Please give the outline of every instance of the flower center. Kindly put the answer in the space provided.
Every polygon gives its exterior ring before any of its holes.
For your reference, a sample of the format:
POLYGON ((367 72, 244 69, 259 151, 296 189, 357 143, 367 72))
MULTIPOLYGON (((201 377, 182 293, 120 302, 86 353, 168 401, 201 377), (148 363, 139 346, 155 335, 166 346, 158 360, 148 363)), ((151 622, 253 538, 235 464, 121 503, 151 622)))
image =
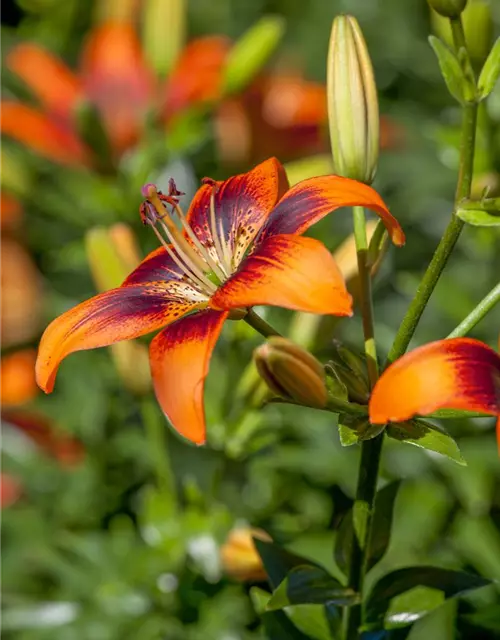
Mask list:
POLYGON ((148 183, 142 189, 142 194, 146 199, 140 207, 140 212, 143 223, 151 226, 158 239, 169 255, 192 285, 209 297, 217 290, 218 286, 227 280, 231 274, 231 252, 224 235, 222 219, 217 219, 215 208, 216 185, 213 186, 210 203, 209 228, 213 245, 207 246, 200 241, 189 224, 179 204, 179 196, 185 195, 177 190, 174 180, 169 180, 169 194, 163 194, 154 184, 148 183))

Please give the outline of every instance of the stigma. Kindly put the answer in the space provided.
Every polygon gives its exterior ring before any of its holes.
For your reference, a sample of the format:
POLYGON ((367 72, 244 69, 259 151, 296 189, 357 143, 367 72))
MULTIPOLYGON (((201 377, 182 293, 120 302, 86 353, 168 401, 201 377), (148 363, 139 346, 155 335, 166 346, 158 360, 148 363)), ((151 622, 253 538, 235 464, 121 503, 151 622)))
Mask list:
POLYGON ((140 208, 140 214, 143 224, 150 225, 161 244, 183 274, 183 278, 209 299, 219 286, 228 279, 232 271, 232 258, 228 243, 224 236, 222 220, 217 218, 215 207, 215 196, 217 185, 213 183, 210 204, 209 227, 212 243, 202 243, 195 234, 179 204, 180 197, 185 194, 178 190, 173 179, 169 179, 169 192, 165 195, 152 183, 145 184, 141 191, 145 199, 140 208))

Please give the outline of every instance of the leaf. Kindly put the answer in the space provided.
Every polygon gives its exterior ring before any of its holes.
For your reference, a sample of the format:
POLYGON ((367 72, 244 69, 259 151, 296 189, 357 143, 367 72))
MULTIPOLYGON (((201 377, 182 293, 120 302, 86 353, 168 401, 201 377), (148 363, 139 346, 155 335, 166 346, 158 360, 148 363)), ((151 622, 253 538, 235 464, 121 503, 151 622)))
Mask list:
POLYGON ((230 51, 223 80, 223 94, 237 93, 245 88, 261 70, 277 47, 284 34, 285 26, 283 18, 276 16, 264 16, 239 39, 230 51))
POLYGON ((340 627, 341 620, 340 611, 333 606, 323 607, 316 605, 303 605, 287 607, 287 611, 269 611, 265 609, 272 595, 257 587, 251 587, 250 596, 256 611, 261 618, 265 628, 270 638, 278 640, 291 638, 291 640, 308 638, 315 640, 329 640, 336 637, 340 627))
POLYGON ((280 583, 284 580, 290 571, 297 566, 306 565, 318 566, 312 561, 301 556, 292 553, 275 543, 253 538, 254 545, 262 561, 272 588, 276 589, 280 583))
POLYGON ((438 60, 439 66, 447 87, 450 93, 456 100, 462 104, 464 103, 464 86, 466 79, 458 59, 455 55, 441 40, 434 36, 429 36, 429 42, 435 53, 438 60))
POLYGON ((291 605, 306 604, 332 604, 344 606, 349 606, 360 603, 359 595, 350 588, 345 587, 325 570, 317 566, 303 565, 291 570, 286 577, 276 589, 267 605, 267 610, 282 609, 291 605))
POLYGON ((343 518, 337 531, 335 539, 334 552, 334 558, 337 565, 347 578, 348 575, 350 558, 351 557, 353 537, 353 513, 351 508, 343 518))
MULTIPOLYGON (((268 637, 274 640, 309 640, 308 636, 305 635, 295 626, 284 612, 280 611, 267 612, 264 608, 272 595, 256 587, 250 588, 250 596, 255 609, 259 615, 268 637)), ((317 640, 324 640, 318 636, 317 640)))
POLYGON ((372 534, 368 544, 367 559, 367 567, 369 569, 379 562, 384 555, 389 545, 392 525, 394 506, 401 482, 397 481, 387 485, 377 492, 375 499, 375 508, 372 527, 372 534))
POLYGON ((398 441, 420 447, 440 454, 461 465, 466 465, 456 442, 443 428, 422 419, 419 418, 403 423, 395 423, 388 425, 386 430, 389 437, 398 441))
POLYGON ((374 425, 370 423, 366 416, 355 416, 348 414, 341 414, 339 418, 338 426, 341 445, 345 447, 364 441, 372 439, 378 436, 384 429, 386 425, 374 425))
POLYGON ((486 629, 487 629, 493 632, 500 632, 500 604, 494 603, 480 609, 473 613, 464 615, 463 618, 472 625, 486 629))
POLYGON ((490 94, 499 78, 500 74, 500 38, 498 38, 490 51, 481 71, 478 81, 478 99, 482 100, 490 94))
POLYGON ((459 218, 466 223, 472 226, 486 227, 495 226, 500 226, 500 212, 496 213, 488 212, 484 210, 478 209, 458 208, 456 213, 459 218))
POLYGON ((472 574, 429 566, 416 566, 396 570, 384 576, 376 583, 367 599, 365 621, 371 628, 398 626, 411 624, 447 599, 458 596, 470 590, 479 588, 490 584, 489 580, 472 574), (393 599, 414 589, 416 587, 427 587, 427 590, 415 592, 410 596, 402 598, 399 602, 393 603, 393 599), (438 591, 439 595, 430 591, 438 591))
POLYGON ((334 367, 328 362, 325 366, 326 383, 328 394, 334 398, 337 398, 344 401, 348 401, 348 393, 347 389, 345 385, 340 379, 337 374, 334 367))

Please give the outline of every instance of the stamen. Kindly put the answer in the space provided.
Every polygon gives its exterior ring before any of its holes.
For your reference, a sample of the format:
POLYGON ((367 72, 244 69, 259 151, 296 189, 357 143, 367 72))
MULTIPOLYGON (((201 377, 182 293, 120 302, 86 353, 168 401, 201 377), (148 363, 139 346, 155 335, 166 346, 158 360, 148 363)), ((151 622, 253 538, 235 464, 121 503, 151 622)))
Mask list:
POLYGON ((215 193, 216 187, 214 186, 212 190, 210 202, 210 228, 214 243, 215 250, 219 260, 220 264, 224 271, 226 279, 230 274, 230 266, 226 263, 224 251, 223 251, 219 234, 217 230, 215 212, 215 193))

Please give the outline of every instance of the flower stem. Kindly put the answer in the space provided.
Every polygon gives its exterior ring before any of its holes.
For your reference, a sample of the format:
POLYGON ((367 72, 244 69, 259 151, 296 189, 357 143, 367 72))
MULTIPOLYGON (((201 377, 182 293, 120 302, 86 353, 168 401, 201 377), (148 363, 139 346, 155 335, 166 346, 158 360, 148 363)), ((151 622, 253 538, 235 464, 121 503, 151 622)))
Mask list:
POLYGON ((276 336, 281 337, 281 334, 277 331, 268 323, 257 314, 255 312, 253 309, 249 309, 247 315, 243 319, 258 332, 263 336, 267 338, 272 336, 276 336))
MULTIPOLYGON (((353 540, 349 570, 349 586, 358 593, 362 593, 367 563, 367 550, 372 527, 377 480, 383 442, 383 432, 381 435, 361 443, 361 456, 355 502, 353 508, 353 540)), ((373 389, 378 377, 378 365, 374 326, 370 268, 367 263, 367 250, 368 250, 365 215, 362 207, 353 207, 354 234, 356 245, 361 296, 360 300, 362 315, 364 342, 370 385, 373 389)), ((361 622, 361 605, 345 608, 344 627, 344 640, 355 640, 359 634, 358 629, 361 622)))
MULTIPOLYGON (((461 134, 459 170, 455 199, 455 208, 447 228, 421 281, 416 293, 400 326, 388 356, 388 363, 392 362, 404 354, 414 334, 415 330, 460 235, 464 224, 456 215, 456 209, 461 200, 470 197, 473 169, 477 118, 477 103, 465 103, 463 107, 461 134)), ((451 20, 456 50, 466 49, 462 26, 460 20, 451 20)))
POLYGON ((485 316, 500 300, 500 284, 499 282, 483 299, 469 314, 446 338, 453 338, 465 336, 476 324, 482 320, 485 316))
POLYGON ((142 420, 148 441, 152 463, 153 464, 159 489, 164 493, 169 495, 173 495, 175 488, 175 480, 168 459, 168 449, 166 433, 166 426, 163 420, 159 419, 160 414, 158 407, 153 404, 152 400, 148 398, 143 401, 141 405, 142 420))

